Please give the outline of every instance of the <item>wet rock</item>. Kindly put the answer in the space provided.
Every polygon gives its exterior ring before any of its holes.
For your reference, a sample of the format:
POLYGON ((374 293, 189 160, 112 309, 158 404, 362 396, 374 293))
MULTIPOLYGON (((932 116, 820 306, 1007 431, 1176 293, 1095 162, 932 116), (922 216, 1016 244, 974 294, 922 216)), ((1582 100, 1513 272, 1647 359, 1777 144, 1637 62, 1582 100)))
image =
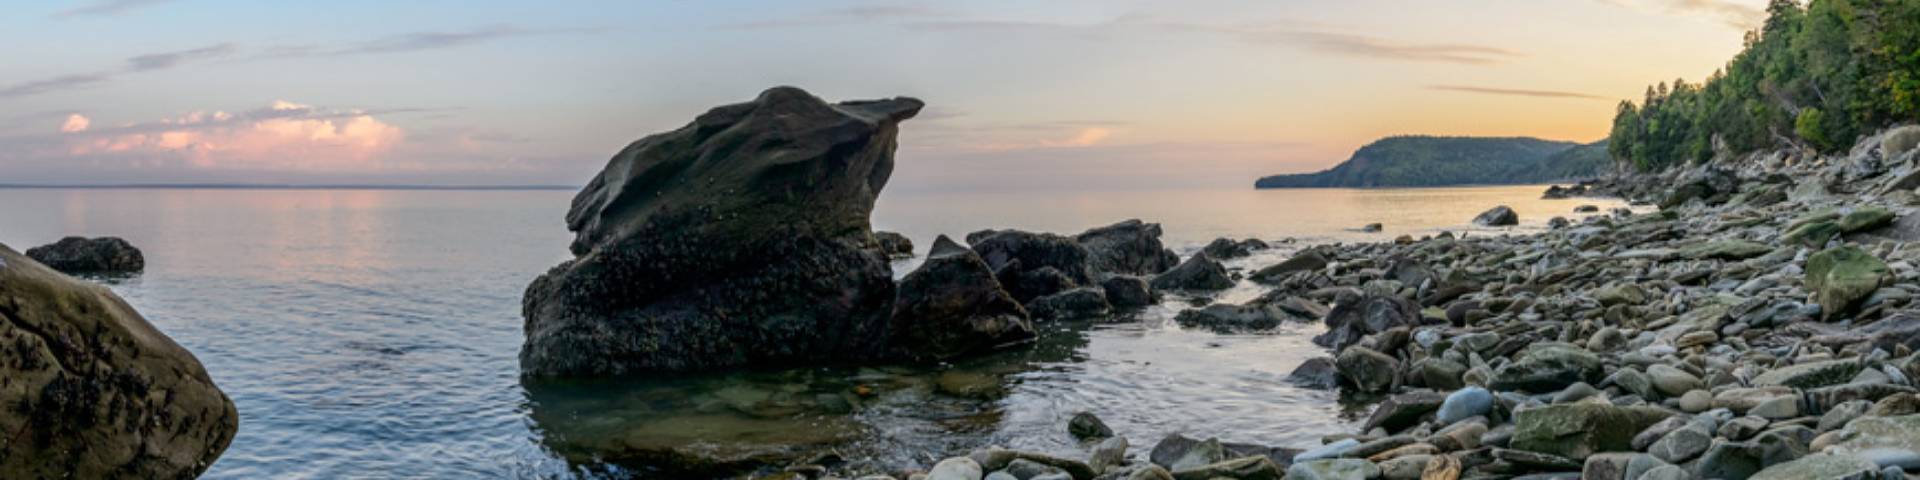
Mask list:
POLYGON ((575 198, 566 223, 577 235, 569 248, 575 256, 533 281, 524 298, 526 340, 520 354, 523 373, 535 377, 580 376, 846 361, 884 356, 892 339, 884 332, 895 294, 888 260, 873 250, 868 216, 891 171, 898 123, 919 112, 921 101, 904 98, 829 104, 797 88, 772 88, 751 102, 715 108, 681 129, 644 138, 623 150, 575 198))
POLYGON ((54 270, 70 274, 113 274, 141 272, 144 268, 144 257, 141 251, 123 239, 116 237, 87 238, 83 237, 65 237, 52 244, 31 248, 26 251, 26 256, 54 270))
POLYGON ((141 317, 133 308, 105 287, 67 277, 0 244, 0 341, 6 345, 0 366, 6 387, 0 389, 0 427, 10 434, 0 455, 0 478, 194 478, 213 464, 233 439, 239 418, 234 405, 212 380, 198 360, 141 317))
POLYGON ((996 448, 972 451, 967 457, 975 462, 985 471, 1003 470, 1017 461, 1029 462, 1066 472, 1074 479, 1089 479, 1097 476, 1091 466, 1083 462, 1036 453, 996 448))
POLYGON ((1494 396, 1484 388, 1476 387, 1467 387, 1449 394, 1438 408, 1436 419, 1443 424, 1449 424, 1477 416, 1484 416, 1491 412, 1494 402, 1494 396))
POLYGON ((970 233, 967 240, 973 248, 1000 278, 1004 286, 1016 299, 1026 302, 1038 297, 1093 283, 1092 253, 1071 238, 1049 233, 1035 233, 1013 230, 1002 230, 970 233))
POLYGON ((1387 391, 1393 384, 1398 371, 1399 362, 1392 357, 1364 347, 1355 346, 1342 351, 1336 359, 1335 363, 1343 380, 1361 391, 1378 393, 1387 391))
POLYGON ((1339 387, 1340 377, 1333 358, 1321 357, 1315 357, 1305 361, 1290 373, 1287 380, 1294 385, 1306 388, 1329 390, 1339 387))
POLYGON ((1602 372, 1601 360, 1592 353, 1578 347, 1561 343, 1541 343, 1528 346, 1524 353, 1513 362, 1495 371, 1490 387, 1496 390, 1517 390, 1537 393, 1556 392, 1576 382, 1597 382, 1602 372))
POLYGON ((899 233, 887 231, 874 231, 874 238, 881 253, 887 256, 895 258, 909 258, 914 256, 914 245, 908 237, 899 233))
POLYGON ((1071 417, 1068 423, 1068 431, 1075 438, 1082 441, 1097 440, 1113 437, 1114 433, 1106 424, 1091 412, 1080 412, 1071 417))
POLYGON ((1517 225, 1519 221, 1518 215, 1510 207, 1502 205, 1486 211, 1480 214, 1472 220, 1475 225, 1491 227, 1496 226, 1510 226, 1517 225))
POLYGON ((1129 446, 1127 440, 1123 437, 1110 437, 1103 440, 1095 446, 1089 456, 1089 466, 1096 472, 1104 473, 1113 471, 1126 463, 1126 452, 1129 446))
POLYGON ((966 457, 954 457, 939 462, 928 472, 926 480, 981 480, 983 476, 983 469, 978 463, 966 457))
POLYGON ((1158 296, 1146 279, 1134 276, 1116 275, 1101 282, 1101 286, 1110 305, 1115 308, 1136 308, 1148 306, 1158 302, 1158 296))
POLYGON ((1239 258, 1249 256, 1252 252, 1269 248, 1266 242, 1256 239, 1248 239, 1237 241, 1226 238, 1218 238, 1203 247, 1202 251, 1212 258, 1221 260, 1239 258))
POLYGON ((1595 213, 1600 211, 1599 207, 1595 205, 1584 204, 1575 207, 1573 212, 1578 213, 1595 213))
POLYGON ((1175 267, 1154 277, 1151 283, 1153 288, 1159 290, 1180 290, 1207 291, 1231 288, 1235 283, 1223 265, 1209 257, 1205 252, 1200 252, 1175 267))
POLYGON ((1548 226, 1551 229, 1560 229, 1565 228, 1571 225, 1571 221, 1564 217, 1556 216, 1549 219, 1548 226))
POLYGON ((1325 268, 1330 261, 1318 252, 1304 251, 1280 263, 1260 269, 1249 277, 1256 281, 1267 282, 1276 281, 1283 277, 1297 272, 1314 271, 1325 268))
POLYGON ((960 246, 943 235, 937 238, 925 262, 901 280, 889 327, 898 337, 889 348, 901 349, 900 357, 924 360, 943 360, 1033 338, 1033 332, 1026 310, 1002 289, 984 261, 973 251, 960 246))
POLYGON ((1090 254, 1090 265, 1097 271, 1119 274, 1138 275, 1155 275, 1174 267, 1179 261, 1177 255, 1165 248, 1160 241, 1162 231, 1159 224, 1143 222, 1137 219, 1131 219, 1119 223, 1090 230, 1074 237, 1090 254))
POLYGON ((1257 332, 1273 330, 1290 318, 1287 314, 1274 307, 1255 305, 1212 304, 1202 308, 1184 310, 1175 316, 1175 321, 1184 328, 1193 329, 1203 329, 1222 334, 1257 332))
POLYGON ((1378 405, 1363 425, 1363 429, 1370 431, 1376 428, 1382 428, 1389 432, 1396 432, 1410 427, 1420 422, 1421 418, 1441 407, 1442 402, 1450 398, 1447 394, 1431 391, 1417 391, 1392 396, 1378 405))
POLYGON ((1037 298, 1028 303, 1026 307, 1035 319, 1040 319, 1060 321, 1089 319, 1103 317, 1111 313, 1111 305, 1107 302, 1104 291, 1099 288, 1078 288, 1037 298))
POLYGON ((1367 336, 1398 327, 1420 326, 1421 319, 1418 307, 1405 299, 1394 296, 1367 296, 1337 302, 1324 319, 1329 331, 1313 338, 1315 344, 1338 351, 1356 343, 1367 336))
POLYGON ((1888 266, 1873 255, 1854 247, 1845 246, 1818 252, 1807 260, 1805 285, 1812 290, 1829 318, 1835 318, 1849 311, 1860 300, 1874 292, 1889 275, 1888 266))
POLYGON ((1369 480, 1379 477, 1381 473, 1377 465, 1365 460, 1355 459, 1325 459, 1296 463, 1288 468, 1285 477, 1294 480, 1369 480))
POLYGON ((1383 224, 1379 223, 1370 223, 1361 227, 1359 230, 1366 233, 1376 233, 1381 232, 1384 228, 1383 224))

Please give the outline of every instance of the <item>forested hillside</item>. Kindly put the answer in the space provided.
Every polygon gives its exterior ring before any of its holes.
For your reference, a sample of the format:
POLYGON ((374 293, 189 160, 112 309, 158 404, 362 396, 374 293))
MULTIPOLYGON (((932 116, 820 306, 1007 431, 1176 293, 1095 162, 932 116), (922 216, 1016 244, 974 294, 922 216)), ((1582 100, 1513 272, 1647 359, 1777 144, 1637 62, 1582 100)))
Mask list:
POLYGON ((1256 188, 1406 187, 1482 184, 1514 184, 1546 182, 1593 176, 1609 164, 1602 144, 1581 145, 1574 143, 1520 137, 1508 138, 1400 136, 1378 140, 1357 150, 1350 159, 1330 169, 1316 173, 1267 176, 1256 182, 1256 188))
POLYGON ((1792 0, 1772 0, 1768 19, 1759 30, 1747 33, 1746 48, 1719 71, 1700 83, 1677 80, 1648 87, 1642 103, 1622 102, 1615 117, 1609 154, 1644 171, 1713 157, 1716 136, 1728 152, 1737 153, 1779 146, 1799 146, 1831 153, 1847 148, 1860 136, 1889 125, 1920 120, 1920 0, 1814 0, 1804 7, 1792 0))

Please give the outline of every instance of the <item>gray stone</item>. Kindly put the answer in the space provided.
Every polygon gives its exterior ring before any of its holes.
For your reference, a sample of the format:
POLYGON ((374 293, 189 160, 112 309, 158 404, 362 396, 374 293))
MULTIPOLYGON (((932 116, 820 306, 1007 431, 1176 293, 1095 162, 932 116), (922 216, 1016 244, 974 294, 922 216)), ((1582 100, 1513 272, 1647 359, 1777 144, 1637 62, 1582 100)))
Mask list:
POLYGON ((105 237, 91 238, 70 236, 61 239, 55 243, 31 248, 24 252, 26 256, 53 270, 70 274, 123 274, 143 271, 145 263, 143 253, 124 239, 117 237, 105 237))
POLYGON ((1487 415, 1492 409, 1494 400, 1493 395, 1484 388, 1476 387, 1467 387, 1449 394, 1437 409, 1436 418, 1441 424, 1451 424, 1468 418, 1487 415))
POLYGON ((1294 462, 1301 462, 1313 460, 1335 458, 1343 456, 1349 451, 1359 446, 1361 443, 1358 439, 1346 438, 1301 452, 1294 457, 1294 462))
POLYGON ((1158 290, 1178 290, 1207 291, 1231 288, 1235 283, 1223 265, 1211 258, 1203 251, 1196 254, 1172 269, 1155 276, 1151 282, 1152 287, 1158 290))
POLYGON ((1364 347, 1354 346, 1342 351, 1336 359, 1335 364, 1342 378, 1349 384, 1364 392, 1385 392, 1392 386, 1399 369, 1399 362, 1393 358, 1384 354, 1364 347))
POLYGON ((1275 462, 1264 456, 1252 456, 1186 469, 1175 469, 1172 474, 1176 480, 1210 480, 1218 478, 1226 478, 1244 480, 1280 480, 1286 476, 1275 462))
POLYGON ((1670 432, 1652 445, 1647 452, 1664 461, 1671 463, 1683 463, 1704 452, 1711 444, 1714 436, 1705 427, 1694 424, 1670 432))
POLYGON ((1862 459, 1845 456, 1818 454, 1804 457, 1800 459, 1771 466, 1760 471, 1752 476, 1749 480, 1804 480, 1808 479, 1835 480, 1877 480, 1879 468, 1871 462, 1862 459))
POLYGON ((1577 382, 1598 382, 1603 371, 1600 359, 1592 353, 1578 347, 1562 343, 1549 342, 1529 345, 1524 353, 1516 360, 1496 370, 1490 386, 1494 390, 1517 390, 1535 393, 1541 393, 1558 391, 1577 382))
POLYGON ((955 457, 943 460, 935 465, 927 474, 927 480, 982 480, 984 475, 982 467, 972 459, 965 457, 955 457))
POLYGON ((1091 440, 1098 440, 1113 437, 1114 433, 1104 422, 1091 412, 1079 412, 1070 418, 1068 425, 1068 432, 1077 439, 1084 441, 1091 440))
POLYGON ((1665 364, 1656 364, 1648 367, 1646 372, 1650 378, 1653 388, 1665 396, 1670 397, 1680 396, 1690 391, 1702 388, 1703 384, 1699 378, 1687 372, 1665 364))
POLYGON ((1358 459, 1325 459, 1293 463, 1287 470, 1286 478, 1292 480, 1367 480, 1379 477, 1381 473, 1380 468, 1371 462, 1358 459))
POLYGON ((1482 226, 1510 226, 1517 225, 1519 221, 1519 217, 1510 207, 1502 205, 1495 207, 1480 214, 1473 219, 1474 224, 1482 226))

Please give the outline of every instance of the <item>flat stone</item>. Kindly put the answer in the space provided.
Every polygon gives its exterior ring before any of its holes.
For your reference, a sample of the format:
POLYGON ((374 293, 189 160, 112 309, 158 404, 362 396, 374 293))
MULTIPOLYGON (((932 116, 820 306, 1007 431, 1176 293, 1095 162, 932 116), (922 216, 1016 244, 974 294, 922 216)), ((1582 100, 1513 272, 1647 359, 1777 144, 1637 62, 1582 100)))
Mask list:
POLYGON ((927 474, 927 480, 983 480, 983 469, 978 463, 967 457, 955 457, 943 460, 935 465, 927 474))
POLYGON ((1290 480, 1367 480, 1379 477, 1381 472, 1379 467, 1368 461, 1357 459, 1324 459, 1295 463, 1288 468, 1285 477, 1290 480))
POLYGON ((1825 479, 1842 480, 1874 480, 1878 478, 1879 467, 1870 461, 1854 457, 1838 455, 1817 454, 1807 456, 1800 459, 1771 466, 1764 469, 1755 474, 1748 480, 1788 480, 1825 479))
POLYGON ((1349 384, 1364 392, 1383 392, 1390 388, 1399 370, 1399 362, 1392 357, 1365 347, 1353 346, 1341 352, 1335 360, 1335 364, 1342 378, 1349 384))
POLYGON ((1518 359, 1496 370, 1490 386, 1494 390, 1516 390, 1537 393, 1558 391, 1576 382, 1598 382, 1603 371, 1600 359, 1590 351, 1569 344, 1549 342, 1530 345, 1518 359))
POLYGON ((1805 389, 1810 389, 1846 383, 1866 367, 1859 362, 1854 360, 1830 360, 1793 365, 1770 370, 1754 378, 1753 382, 1754 386, 1784 386, 1805 389))
POLYGON ((1494 400, 1493 394, 1481 387, 1467 387, 1448 394, 1437 410, 1436 419, 1443 424, 1451 424, 1467 418, 1486 415, 1491 411, 1494 400))
POLYGON ((1634 436, 1647 427, 1665 418, 1667 414, 1651 409, 1618 406, 1597 402, 1583 402, 1522 409, 1516 413, 1515 431, 1510 447, 1516 449, 1551 454, 1581 461, 1594 453, 1629 450, 1634 436))
POLYGON ((1423 416, 1441 407, 1450 396, 1439 392, 1429 391, 1417 391, 1392 396, 1378 405, 1363 426, 1364 430, 1370 431, 1376 428, 1383 428, 1390 432, 1396 432, 1418 423, 1423 416))
POLYGON ((1648 367, 1646 373, 1649 375, 1653 388, 1668 397, 1676 397, 1703 387, 1702 381, 1697 377, 1687 372, 1665 364, 1656 364, 1648 367))
MULTIPOLYGON (((1245 480, 1280 480, 1286 476, 1273 460, 1264 456, 1252 456, 1181 470, 1173 470, 1173 477, 1177 480, 1209 480, 1219 478, 1227 478, 1245 480)), ((1338 460, 1322 460, 1323 462, 1348 460, 1361 462, 1372 468, 1372 463, 1361 460, 1342 459, 1338 460)), ((1357 478, 1364 480, 1378 475, 1377 466, 1372 472, 1373 476, 1357 478)), ((1317 477, 1319 478, 1354 478, 1356 477, 1317 477)))
POLYGON ((1671 463, 1683 463, 1701 454, 1710 446, 1713 440, 1713 435, 1704 426, 1693 424, 1670 432, 1652 445, 1647 452, 1662 460, 1671 463))

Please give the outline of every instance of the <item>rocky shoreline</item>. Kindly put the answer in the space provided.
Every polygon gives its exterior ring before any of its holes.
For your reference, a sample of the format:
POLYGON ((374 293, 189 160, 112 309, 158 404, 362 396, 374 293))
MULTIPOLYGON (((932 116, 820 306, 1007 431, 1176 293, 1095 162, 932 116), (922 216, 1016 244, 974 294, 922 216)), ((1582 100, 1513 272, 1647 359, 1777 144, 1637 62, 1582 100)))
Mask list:
POLYGON ((1180 314, 1182 326, 1238 332, 1259 331, 1284 322, 1323 321, 1329 331, 1314 340, 1332 356, 1305 363, 1289 379, 1301 385, 1377 395, 1381 400, 1358 432, 1327 432, 1322 446, 1303 450, 1167 436, 1146 452, 1130 452, 1128 439, 1105 436, 1095 413, 1077 417, 1061 427, 1086 440, 1088 458, 1076 459, 989 448, 935 462, 927 472, 858 477, 941 480, 1122 479, 1420 479, 1493 478, 1640 479, 1793 478, 1910 479, 1920 468, 1920 312, 1911 301, 1920 290, 1920 253, 1908 244, 1920 236, 1913 185, 1920 174, 1913 145, 1883 145, 1897 130, 1864 140, 1846 157, 1824 157, 1791 150, 1758 153, 1659 174, 1624 174, 1569 188, 1554 187, 1550 196, 1615 195, 1663 207, 1656 214, 1591 216, 1536 235, 1442 235, 1396 242, 1313 246, 1251 277, 1272 289, 1247 304, 1199 307, 1180 314))

